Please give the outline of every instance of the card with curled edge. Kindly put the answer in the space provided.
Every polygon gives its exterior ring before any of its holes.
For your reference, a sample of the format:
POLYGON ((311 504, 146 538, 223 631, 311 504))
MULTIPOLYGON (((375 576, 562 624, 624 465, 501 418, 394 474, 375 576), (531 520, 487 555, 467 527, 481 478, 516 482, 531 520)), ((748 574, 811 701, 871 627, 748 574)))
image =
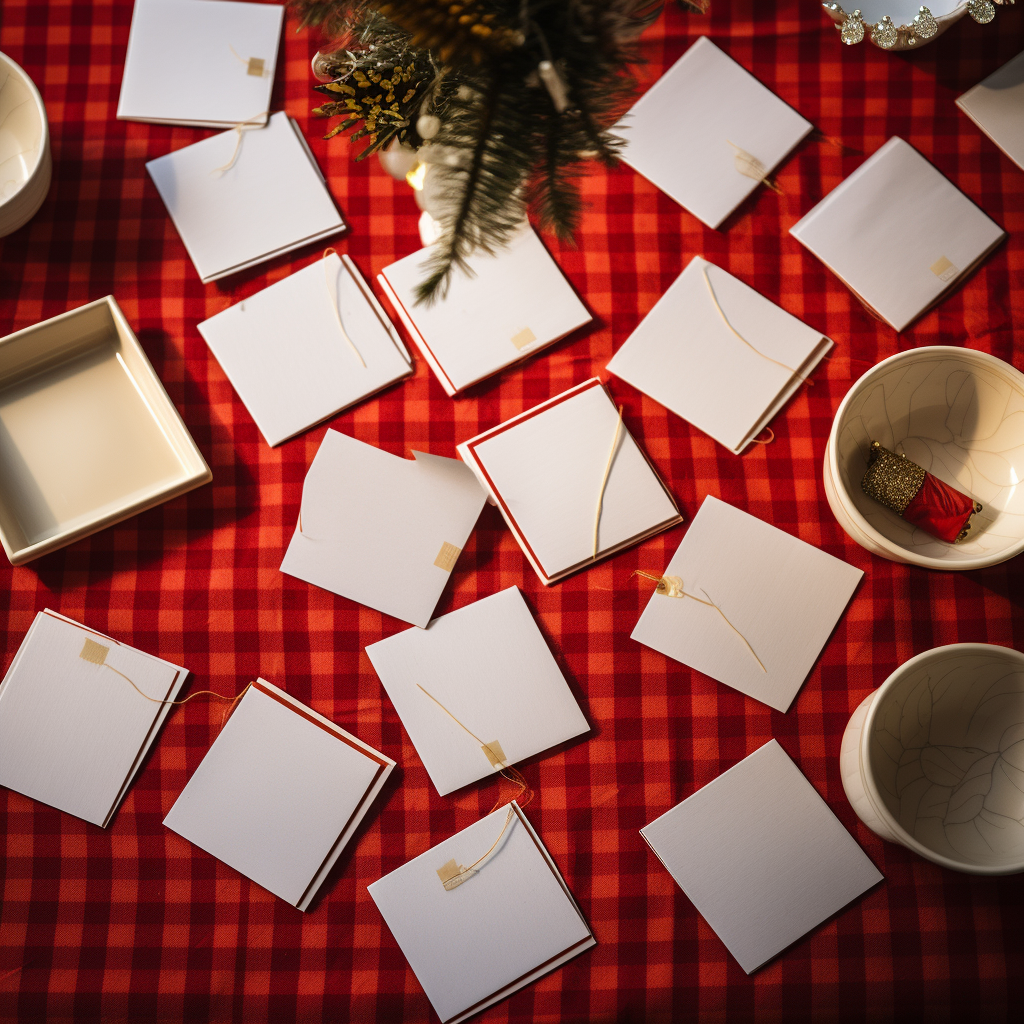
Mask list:
POLYGON ((521 809, 514 802, 500 808, 370 885, 368 890, 442 1022, 457 1024, 558 968, 596 944, 596 940, 555 863, 521 809))
POLYGON ((305 479, 296 527, 281 564, 280 571, 418 626, 426 627, 487 498, 471 471, 460 461, 418 452, 408 460, 332 430, 327 430, 305 479))

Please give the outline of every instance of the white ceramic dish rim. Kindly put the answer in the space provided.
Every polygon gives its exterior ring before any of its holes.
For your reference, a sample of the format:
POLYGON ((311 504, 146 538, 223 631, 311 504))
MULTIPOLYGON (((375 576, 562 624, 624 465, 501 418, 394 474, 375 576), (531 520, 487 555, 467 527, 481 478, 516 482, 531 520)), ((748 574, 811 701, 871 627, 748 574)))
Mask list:
POLYGON ((897 668, 874 693, 864 721, 859 744, 860 778, 872 809, 902 845, 926 859, 941 866, 963 873, 990 876, 1010 875, 1024 871, 1024 857, 1007 865, 989 866, 951 859, 923 845, 906 831, 893 816, 867 768, 870 762, 868 748, 880 708, 885 704, 885 696, 909 673, 930 660, 939 660, 954 655, 998 655, 1018 664, 1024 671, 1024 654, 1011 647, 980 643, 960 643, 933 648, 915 656, 897 668))
POLYGON ((26 178, 17 190, 0 203, 0 212, 20 199, 27 188, 35 181, 49 147, 49 130, 46 109, 40 93, 34 82, 25 70, 6 54, 0 51, 0 64, 7 66, 12 74, 16 74, 27 88, 34 100, 42 128, 35 162, 26 178))
POLYGON ((1024 394, 1024 374, 1008 363, 987 353, 955 346, 925 346, 898 353, 881 361, 867 371, 856 381, 840 404, 834 418, 827 448, 827 455, 836 493, 850 519, 859 528, 891 558, 897 561, 945 571, 964 571, 987 567, 1007 561, 1024 551, 1024 537, 1011 547, 981 557, 964 559, 953 562, 920 554, 891 541, 874 528, 847 497, 838 462, 838 428, 852 400, 883 370, 898 364, 920 358, 922 354, 954 358, 986 365, 997 364, 1000 373, 1009 374, 1024 394))

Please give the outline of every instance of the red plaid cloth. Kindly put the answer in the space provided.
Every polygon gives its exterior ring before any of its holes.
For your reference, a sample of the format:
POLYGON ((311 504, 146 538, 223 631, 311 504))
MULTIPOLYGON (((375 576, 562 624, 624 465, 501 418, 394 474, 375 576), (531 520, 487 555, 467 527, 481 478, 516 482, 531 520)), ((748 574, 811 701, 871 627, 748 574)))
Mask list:
MULTIPOLYGON (((1024 559, 970 573, 934 573, 870 557, 842 533, 826 505, 820 471, 832 415, 852 381, 880 358, 909 347, 941 343, 985 349, 1024 369, 1024 175, 953 106, 955 97, 1023 48, 1024 9, 1001 8, 994 26, 964 21, 919 53, 887 54, 868 44, 845 49, 816 2, 715 3, 710 17, 683 14, 674 4, 643 39, 652 81, 702 32, 847 150, 808 141, 777 172, 783 196, 762 189, 715 233, 627 168, 590 173, 579 248, 551 248, 596 317, 592 328, 453 402, 418 359, 415 377, 336 419, 329 425, 401 456, 414 447, 453 457, 456 443, 597 373, 694 254, 705 255, 838 342, 833 356, 773 423, 777 441, 739 458, 618 380, 610 383, 630 425, 690 518, 711 493, 866 570, 865 579, 789 714, 779 714, 628 639, 649 589, 629 578, 634 567, 661 573, 686 528, 682 526, 550 589, 542 588, 495 509, 487 507, 437 611, 446 612, 515 583, 521 587, 594 729, 590 737, 521 767, 537 794, 527 811, 580 903, 600 945, 482 1016, 486 1021, 1020 1021, 1024 1016, 1024 877, 976 878, 943 870, 875 836, 858 822, 842 792, 837 755, 849 714, 899 663, 932 646, 965 640, 1024 645, 1024 559), (637 830, 775 736, 887 877, 883 884, 751 978, 746 976, 644 844, 637 830), (868 316, 846 289, 788 235, 788 227, 894 133, 906 138, 1011 234, 1009 239, 958 292, 900 337, 868 316)), ((118 122, 114 118, 131 14, 128 0, 2 0, 0 47, 34 76, 50 112, 55 182, 38 217, 0 244, 0 336, 113 292, 213 470, 213 483, 25 567, 1 567, 0 619, 8 665, 36 611, 47 606, 194 671, 193 687, 233 694, 260 673, 396 759, 401 767, 308 915, 291 908, 162 827, 162 818, 211 744, 223 710, 197 701, 175 712, 111 826, 106 832, 8 791, 0 791, 0 1019, 28 1021, 436 1021, 365 886, 475 820, 495 802, 495 783, 438 799, 362 649, 405 624, 281 574, 277 568, 298 512, 302 480, 326 426, 270 450, 197 332, 196 323, 319 257, 309 249, 203 287, 144 169, 144 161, 207 136, 203 130, 118 122)), ((368 278, 419 246, 411 192, 370 161, 355 165, 346 142, 322 143, 308 63, 319 41, 288 21, 273 99, 302 125, 351 230, 340 242, 368 278)))

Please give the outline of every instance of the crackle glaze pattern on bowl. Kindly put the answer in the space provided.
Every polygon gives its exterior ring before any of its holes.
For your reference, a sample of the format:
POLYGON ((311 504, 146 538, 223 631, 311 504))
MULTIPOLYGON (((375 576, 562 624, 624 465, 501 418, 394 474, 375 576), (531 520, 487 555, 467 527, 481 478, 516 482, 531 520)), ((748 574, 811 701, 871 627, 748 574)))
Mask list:
POLYGON ((1012 649, 981 644, 962 644, 934 649, 907 662, 876 693, 864 716, 860 744, 861 781, 867 800, 892 835, 884 835, 947 867, 981 874, 1000 874, 1024 871, 1024 655, 1012 649))
POLYGON ((836 518, 854 540, 872 552, 899 561, 943 569, 973 569, 1002 562, 1024 550, 1024 394, 1024 374, 989 354, 943 346, 916 349, 893 356, 869 370, 853 387, 836 412, 827 454, 834 498, 842 507, 836 518), (985 509, 974 517, 969 539, 954 545, 935 539, 869 498, 861 489, 870 443, 876 440, 981 502, 985 509))

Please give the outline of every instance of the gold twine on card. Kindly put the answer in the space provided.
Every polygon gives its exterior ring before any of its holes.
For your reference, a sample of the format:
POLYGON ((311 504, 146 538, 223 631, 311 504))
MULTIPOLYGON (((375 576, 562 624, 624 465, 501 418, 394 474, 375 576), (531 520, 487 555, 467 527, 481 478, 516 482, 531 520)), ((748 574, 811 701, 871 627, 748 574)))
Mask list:
POLYGON ((736 150, 734 157, 734 164, 738 172, 765 185, 779 196, 784 194, 780 186, 768 176, 766 167, 757 158, 727 139, 728 144, 736 150))
POLYGON ((229 48, 238 61, 247 68, 247 74, 254 77, 267 77, 267 72, 265 65, 266 61, 262 58, 251 57, 247 60, 240 55, 229 42, 229 48))
POLYGON ((665 576, 659 577, 641 570, 635 570, 631 575, 637 575, 656 583, 656 592, 665 596, 675 598, 689 598, 703 605, 714 608, 733 632, 741 639, 764 673, 768 672, 745 636, 734 626, 722 610, 701 587, 707 601, 696 596, 685 592, 682 579, 675 576, 665 576))
MULTIPOLYGON (((518 792, 511 798, 516 800, 525 793, 528 793, 527 799, 519 805, 524 808, 533 798, 533 793, 525 779, 517 769, 508 765, 503 756, 504 752, 497 741, 485 742, 474 733, 434 696, 417 682, 416 686, 447 715, 480 745, 482 751, 492 766, 499 767, 499 774, 518 788, 518 792), (497 757, 499 751, 502 756, 497 757)), ((499 791, 499 797, 489 814, 506 801, 502 799, 499 791)))
POLYGON ((466 881, 466 876, 476 868, 493 853, 507 830, 513 818, 514 810, 510 803, 507 817, 501 831, 490 848, 472 864, 467 867, 457 865, 454 859, 437 869, 437 873, 445 890, 450 891, 466 881))
POLYGON ((705 282, 713 303, 721 319, 733 335, 760 357, 790 372, 791 375, 812 386, 814 382, 807 377, 801 376, 797 370, 761 352, 736 330, 727 317, 718 299, 708 273, 708 266, 706 262, 701 268, 705 282))
POLYGON ((251 118, 237 124, 230 130, 235 132, 237 137, 235 147, 229 161, 220 167, 213 169, 210 174, 223 174, 234 166, 241 149, 243 132, 266 127, 265 123, 259 120, 267 116, 270 111, 264 111, 251 118))
POLYGON ((762 432, 767 432, 770 436, 766 439, 762 439, 758 437, 751 438, 751 443, 763 445, 767 445, 771 443, 776 439, 772 428, 766 426, 762 432))
POLYGON ((322 258, 325 277, 325 285, 341 334, 365 370, 367 366, 361 354, 346 330, 343 324, 337 299, 336 289, 332 288, 331 285, 327 260, 330 254, 338 255, 336 249, 330 247, 325 249, 322 258))
POLYGON ((235 707, 251 686, 251 682, 235 697, 225 696, 209 690, 198 691, 179 701, 154 698, 143 692, 131 678, 108 663, 106 657, 110 648, 86 637, 79 657, 88 662, 108 669, 126 681, 146 700, 156 704, 178 706, 186 704, 199 696, 208 696, 217 700, 231 702, 222 720, 222 724, 233 711, 235 707))
POLYGON ((623 424, 623 408, 620 404, 618 411, 618 417, 613 441, 599 489, 596 508, 593 535, 593 550, 592 559, 596 560, 598 553, 598 538, 599 528, 603 507, 603 501, 607 485, 617 448, 620 434, 623 424))

